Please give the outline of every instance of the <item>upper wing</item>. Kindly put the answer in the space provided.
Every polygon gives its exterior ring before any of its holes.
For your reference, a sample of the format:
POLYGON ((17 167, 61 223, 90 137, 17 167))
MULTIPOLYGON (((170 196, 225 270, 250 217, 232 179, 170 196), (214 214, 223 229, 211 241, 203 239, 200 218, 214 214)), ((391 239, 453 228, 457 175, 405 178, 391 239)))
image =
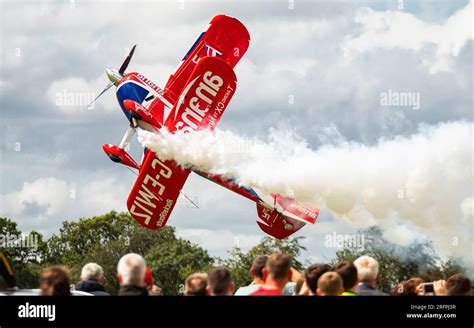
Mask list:
POLYGON ((217 57, 228 63, 232 69, 246 52, 248 48, 250 40, 250 36, 247 30, 243 24, 235 18, 223 15, 218 15, 212 19, 208 26, 201 34, 171 75, 165 87, 164 96, 173 103, 177 101, 179 96, 195 67, 200 59, 207 56, 217 57))
POLYGON ((198 63, 191 74, 188 81, 183 90, 171 113, 167 118, 164 125, 172 132, 177 130, 188 132, 206 128, 213 129, 216 125, 235 92, 237 79, 233 70, 227 63, 217 57, 203 57, 198 63))
POLYGON ((171 75, 165 87, 165 91, 157 90, 157 95, 150 105, 149 110, 160 125, 164 125, 173 107, 184 88, 199 60, 204 57, 217 57, 224 60, 232 69, 246 52, 248 48, 250 40, 250 36, 244 25, 236 19, 225 15, 219 15, 214 17, 189 50, 171 75))

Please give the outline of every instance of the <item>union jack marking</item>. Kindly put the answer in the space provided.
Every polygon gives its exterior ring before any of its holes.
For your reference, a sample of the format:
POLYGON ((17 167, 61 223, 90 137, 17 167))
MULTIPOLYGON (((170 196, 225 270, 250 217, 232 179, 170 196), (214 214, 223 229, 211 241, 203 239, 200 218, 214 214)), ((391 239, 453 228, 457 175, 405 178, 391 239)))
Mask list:
POLYGON ((214 57, 216 57, 222 55, 222 53, 208 45, 206 45, 206 52, 207 56, 214 57))

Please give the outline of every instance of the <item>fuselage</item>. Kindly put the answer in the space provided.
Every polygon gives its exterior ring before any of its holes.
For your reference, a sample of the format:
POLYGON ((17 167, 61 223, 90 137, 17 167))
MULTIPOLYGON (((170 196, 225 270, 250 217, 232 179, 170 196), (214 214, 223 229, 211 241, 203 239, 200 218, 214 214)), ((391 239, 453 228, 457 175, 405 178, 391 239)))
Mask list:
MULTIPOLYGON (((123 78, 117 86, 116 93, 117 99, 122 110, 128 121, 130 121, 130 114, 124 106, 124 100, 132 100, 146 107, 147 107, 157 98, 163 99, 166 102, 163 98, 163 92, 157 85, 140 73, 133 72, 124 76, 123 78)), ((225 188, 230 190, 255 202, 264 203, 258 195, 253 189, 240 186, 233 180, 222 177, 217 175, 213 175, 191 169, 195 173, 225 188)), ((172 109, 172 103, 164 103, 163 109, 165 113, 163 115, 165 121, 167 116, 172 109)))
POLYGON ((132 72, 124 76, 118 85, 116 91, 116 96, 119 104, 125 116, 130 120, 130 114, 126 109, 124 105, 124 100, 132 100, 146 107, 162 92, 158 87, 147 78, 141 74, 136 72, 132 72))

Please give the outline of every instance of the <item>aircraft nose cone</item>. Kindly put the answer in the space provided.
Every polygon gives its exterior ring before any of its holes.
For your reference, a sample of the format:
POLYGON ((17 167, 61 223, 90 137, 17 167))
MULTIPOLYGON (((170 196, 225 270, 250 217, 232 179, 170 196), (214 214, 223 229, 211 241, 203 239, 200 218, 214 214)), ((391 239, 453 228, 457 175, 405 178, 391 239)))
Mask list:
POLYGON ((113 69, 109 68, 106 68, 105 71, 108 77, 115 75, 113 73, 113 69))
POLYGON ((110 81, 114 83, 116 85, 119 83, 122 78, 122 77, 118 72, 116 69, 112 68, 106 68, 105 70, 108 77, 110 81))

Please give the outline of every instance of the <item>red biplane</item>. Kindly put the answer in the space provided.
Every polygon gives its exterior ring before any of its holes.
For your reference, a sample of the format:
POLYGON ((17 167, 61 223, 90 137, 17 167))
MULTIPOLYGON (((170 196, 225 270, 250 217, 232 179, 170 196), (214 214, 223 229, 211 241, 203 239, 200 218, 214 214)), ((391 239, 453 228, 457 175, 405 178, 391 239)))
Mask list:
MULTIPOLYGON (((130 125, 119 145, 104 144, 103 149, 112 160, 138 170, 138 176, 127 201, 127 206, 132 217, 145 227, 151 229, 159 229, 165 226, 172 212, 182 188, 192 169, 183 168, 171 160, 160 160, 155 153, 147 149, 140 165, 125 150, 137 128, 158 132, 160 128, 165 127, 171 132, 182 131, 191 133, 197 130, 215 128, 236 90, 237 80, 233 68, 247 51, 250 40, 249 33, 243 24, 234 18, 220 14, 213 19, 181 61, 170 77, 163 90, 139 72, 124 73, 135 51, 135 45, 119 69, 106 68, 106 72, 110 82, 94 101, 112 86, 116 86, 116 97, 130 125)), ((293 198, 286 197, 276 194, 263 194, 255 189, 237 184, 232 180, 203 172, 193 171, 197 174, 256 202, 257 214, 261 220, 256 223, 266 233, 281 240, 302 228, 307 223, 315 224, 319 210, 296 202, 293 198)))

